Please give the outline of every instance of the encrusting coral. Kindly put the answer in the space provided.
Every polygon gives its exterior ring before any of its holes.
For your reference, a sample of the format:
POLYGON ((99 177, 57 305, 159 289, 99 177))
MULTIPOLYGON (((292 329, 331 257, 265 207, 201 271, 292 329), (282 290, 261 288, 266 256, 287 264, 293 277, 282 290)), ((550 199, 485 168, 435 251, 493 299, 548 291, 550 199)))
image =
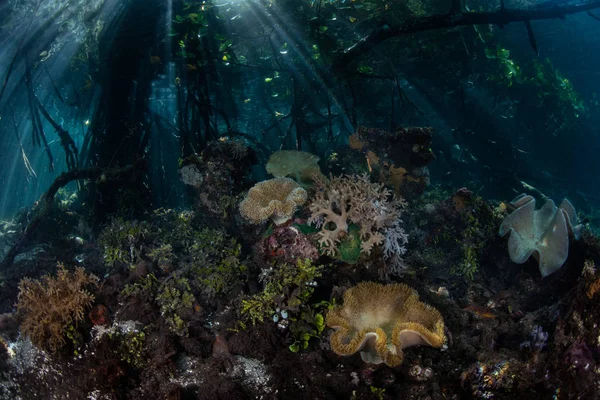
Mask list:
POLYGON ((322 173, 318 164, 319 157, 310 153, 292 150, 282 150, 273 153, 270 157, 266 167, 267 172, 271 174, 275 177, 290 177, 304 187, 311 186, 315 179, 327 180, 322 173))
POLYGON ((20 281, 17 307, 19 312, 23 313, 24 317, 21 326, 22 333, 29 337, 34 345, 40 348, 54 352, 66 344, 64 335, 69 327, 84 319, 84 310, 90 306, 95 297, 84 289, 87 285, 97 285, 98 278, 79 267, 72 272, 67 271, 60 262, 56 278, 47 275, 40 280, 33 280, 26 278, 20 281))
POLYGON ((241 215, 247 220, 255 224, 259 224, 266 221, 271 218, 277 226, 286 222, 292 217, 298 206, 303 205, 306 201, 308 196, 306 191, 297 184, 294 180, 287 178, 274 178, 274 179, 263 181, 258 183, 250 189, 246 197, 239 205, 241 215))
POLYGON ((569 252, 569 232, 573 233, 574 239, 579 239, 583 227, 578 224, 576 213, 571 203, 565 198, 558 208, 552 200, 547 200, 539 210, 535 209, 536 202, 533 196, 522 194, 511 201, 510 205, 516 208, 501 224, 499 230, 499 235, 504 236, 510 233, 508 244, 510 257, 513 262, 520 264, 524 263, 532 254, 539 262, 539 268, 542 275, 544 277, 556 271, 566 262, 569 252))
POLYGON ((318 240, 325 253, 331 256, 335 256, 341 239, 348 235, 350 225, 354 224, 360 227, 361 252, 369 255, 374 245, 383 245, 386 258, 399 258, 394 262, 400 262, 399 256, 405 253, 404 245, 408 242, 408 237, 400 225, 401 210, 406 206, 403 200, 394 196, 384 185, 370 182, 367 175, 361 176, 349 176, 331 177, 329 182, 317 181, 317 191, 309 206, 311 214, 308 222, 322 229, 317 233, 318 240))
POLYGON ((391 284, 385 285, 372 282, 362 282, 344 292, 343 303, 327 313, 326 326, 336 329, 331 338, 331 348, 336 354, 345 356, 354 354, 359 351, 363 361, 377 364, 384 363, 391 367, 401 365, 403 358, 403 349, 417 345, 427 345, 439 348, 445 343, 444 322, 440 313, 434 308, 420 301, 417 293, 405 284, 391 284))

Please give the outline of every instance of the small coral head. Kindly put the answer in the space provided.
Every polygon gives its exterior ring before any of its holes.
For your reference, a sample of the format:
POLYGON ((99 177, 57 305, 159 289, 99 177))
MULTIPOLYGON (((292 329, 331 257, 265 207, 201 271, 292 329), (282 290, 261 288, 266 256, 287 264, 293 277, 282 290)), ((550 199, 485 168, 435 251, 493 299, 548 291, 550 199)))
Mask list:
POLYGON ((403 349, 418 345, 427 345, 440 348, 445 342, 444 323, 440 313, 432 307, 420 302, 418 296, 414 290, 403 284, 393 284, 385 285, 372 282, 363 282, 345 292, 343 305, 331 310, 326 316, 326 325, 336 330, 331 337, 331 349, 339 355, 351 355, 359 351, 363 361, 376 364, 383 363, 391 367, 400 365, 403 358, 403 349))

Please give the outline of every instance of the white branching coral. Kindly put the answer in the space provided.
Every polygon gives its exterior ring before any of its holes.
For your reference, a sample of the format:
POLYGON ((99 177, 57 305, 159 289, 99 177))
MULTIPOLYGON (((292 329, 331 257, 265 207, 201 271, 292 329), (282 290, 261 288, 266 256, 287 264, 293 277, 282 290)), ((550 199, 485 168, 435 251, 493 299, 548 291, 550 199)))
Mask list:
POLYGON ((387 259, 397 259, 406 252, 404 246, 407 242, 407 236, 400 226, 400 218, 402 211, 406 204, 403 199, 395 197, 391 191, 387 189, 385 185, 371 182, 366 174, 362 176, 349 176, 331 177, 329 182, 317 181, 316 192, 309 206, 311 214, 308 222, 321 228, 317 235, 320 244, 328 255, 335 256, 338 244, 348 233, 349 224, 356 224, 360 229, 361 249, 362 253, 370 254, 374 246, 383 245, 384 254, 387 259))

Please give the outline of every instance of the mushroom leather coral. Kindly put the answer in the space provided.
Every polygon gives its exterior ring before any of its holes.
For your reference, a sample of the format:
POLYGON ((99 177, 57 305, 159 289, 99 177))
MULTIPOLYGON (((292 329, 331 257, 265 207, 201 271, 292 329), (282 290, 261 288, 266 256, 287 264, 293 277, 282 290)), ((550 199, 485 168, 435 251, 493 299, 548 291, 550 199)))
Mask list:
POLYGON ((427 345, 439 348, 445 343, 444 322, 440 313, 434 308, 420 301, 417 293, 405 284, 391 284, 385 285, 372 282, 362 282, 344 292, 343 306, 337 306, 326 315, 326 325, 336 330, 331 337, 331 349, 339 355, 351 355, 360 351, 363 361, 378 364, 382 362, 391 367, 401 365, 403 358, 403 349, 417 345, 427 345))
POLYGON ((294 180, 287 178, 275 178, 270 180, 264 181, 258 183, 250 189, 245 199, 241 202, 239 207, 241 215, 251 223, 258 224, 267 221, 270 217, 278 226, 291 219, 298 206, 303 205, 306 201, 308 196, 306 191, 297 184, 294 180))
POLYGON ((275 177, 290 177, 295 180, 304 187, 311 186, 315 179, 326 180, 325 176, 321 172, 319 165, 318 166, 319 157, 310 153, 292 150, 282 150, 273 153, 270 157, 266 167, 267 172, 271 174, 275 177))
POLYGON ((514 262, 520 264, 525 262, 532 254, 539 262, 539 268, 543 278, 557 270, 567 261, 569 250, 569 231, 577 240, 581 234, 582 226, 577 224, 577 218, 574 207, 566 198, 557 209, 553 200, 547 200, 539 210, 535 210, 536 200, 530 195, 522 194, 512 200, 511 205, 517 209, 507 216, 499 228, 499 235, 504 236, 510 233, 508 244, 510 258, 514 262))

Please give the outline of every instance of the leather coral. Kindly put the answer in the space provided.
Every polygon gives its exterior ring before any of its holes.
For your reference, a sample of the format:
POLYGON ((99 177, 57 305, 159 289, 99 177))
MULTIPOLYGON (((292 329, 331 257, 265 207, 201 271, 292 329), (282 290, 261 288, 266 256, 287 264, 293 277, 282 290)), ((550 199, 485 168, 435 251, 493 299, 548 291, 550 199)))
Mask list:
POLYGON ((510 234, 508 244, 510 258, 513 262, 521 264, 527 261, 532 254, 538 261, 540 272, 544 277, 558 270, 567 260, 569 251, 569 232, 577 240, 581 237, 582 226, 578 222, 575 210, 571 203, 565 198, 557 208, 553 200, 547 200, 539 210, 535 209, 536 203, 533 197, 525 194, 521 194, 511 201, 510 205, 516 209, 507 216, 500 226, 499 231, 500 237, 510 234))
POLYGON ((343 306, 337 306, 326 315, 326 325, 336 330, 331 337, 331 349, 339 355, 350 355, 360 352, 363 361, 378 364, 382 362, 391 367, 401 365, 403 358, 403 350, 414 345, 427 345, 439 348, 447 341, 444 332, 444 321, 438 310, 420 301, 417 293, 405 284, 391 284, 385 285, 372 282, 363 282, 343 293, 343 306))
POLYGON ((280 225, 291 219, 298 206, 303 205, 307 199, 307 192, 297 184, 294 180, 287 178, 276 178, 264 181, 258 183, 250 189, 245 199, 241 202, 239 207, 242 217, 254 224, 259 224, 268 220, 272 219, 276 225, 280 225))

